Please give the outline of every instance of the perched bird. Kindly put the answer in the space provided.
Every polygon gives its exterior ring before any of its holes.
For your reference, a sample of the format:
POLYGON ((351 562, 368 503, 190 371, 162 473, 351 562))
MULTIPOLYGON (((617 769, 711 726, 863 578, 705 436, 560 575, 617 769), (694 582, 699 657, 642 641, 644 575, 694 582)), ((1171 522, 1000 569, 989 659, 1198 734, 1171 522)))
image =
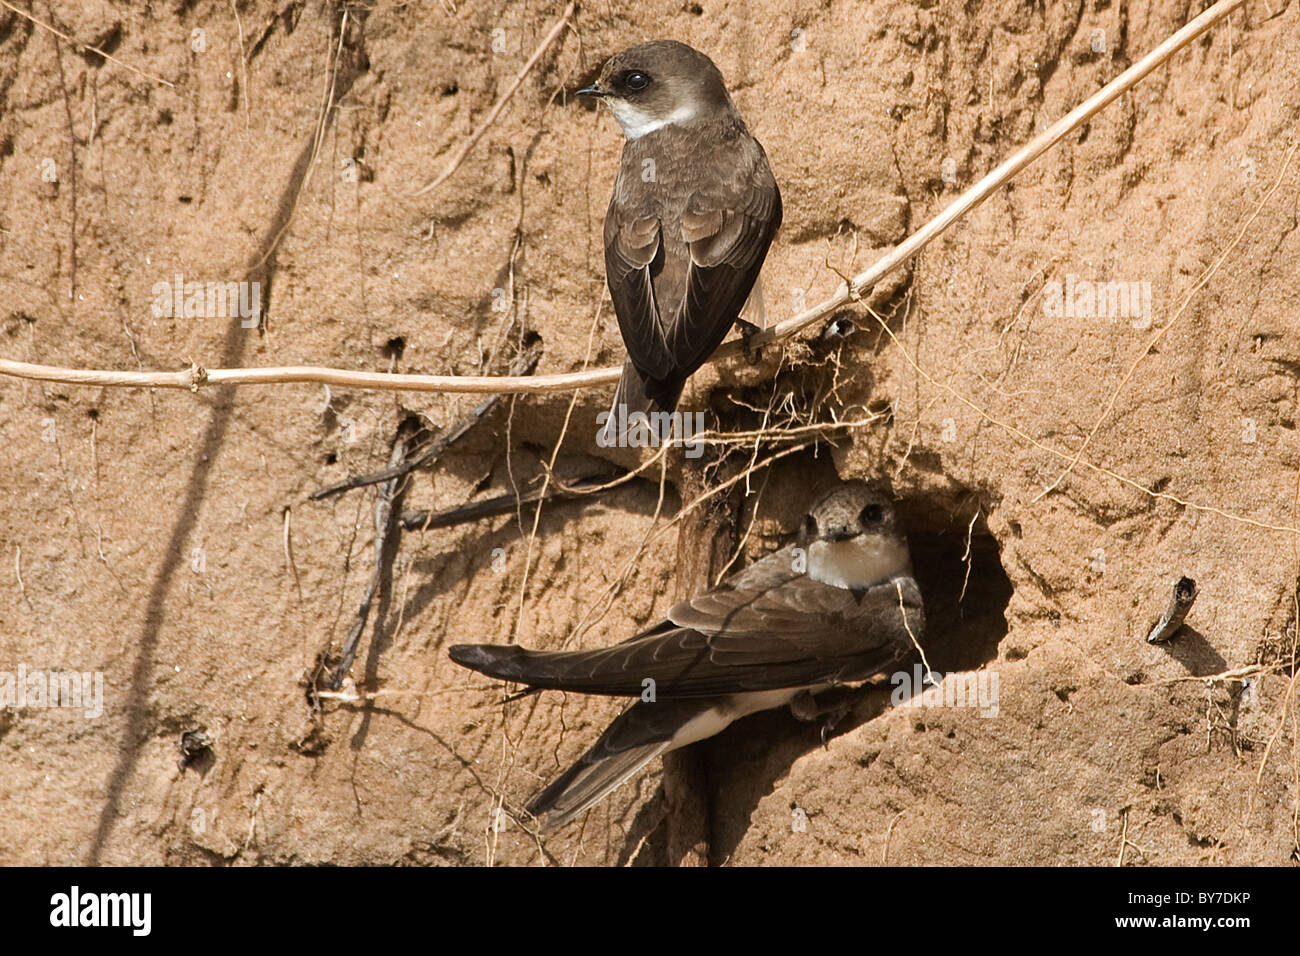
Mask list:
POLYGON ((538 652, 514 646, 458 645, 450 648, 451 659, 466 667, 528 687, 641 698, 612 722, 590 750, 528 803, 528 809, 550 831, 587 809, 660 754, 715 735, 741 716, 791 703, 807 714, 812 694, 839 684, 862 681, 888 673, 916 648, 924 623, 921 595, 912 574, 909 551, 893 505, 887 497, 854 480, 823 496, 806 514, 797 542, 770 554, 701 595, 674 605, 665 621, 617 645, 597 650, 538 652))
POLYGON ((615 55, 604 66, 595 84, 577 92, 600 98, 623 128, 626 141, 604 228, 606 278, 628 355, 604 434, 617 440, 619 425, 644 412, 654 426, 674 411, 686 380, 720 344, 747 301, 783 215, 780 194, 763 149, 751 135, 727 92, 721 73, 707 56, 680 42, 662 40, 640 44, 615 55))

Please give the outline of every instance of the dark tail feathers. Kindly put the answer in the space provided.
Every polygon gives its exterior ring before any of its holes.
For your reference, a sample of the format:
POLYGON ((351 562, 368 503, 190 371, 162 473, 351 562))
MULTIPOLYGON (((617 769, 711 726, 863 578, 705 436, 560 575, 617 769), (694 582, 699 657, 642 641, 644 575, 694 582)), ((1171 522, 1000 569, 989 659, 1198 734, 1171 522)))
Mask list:
POLYGON ((626 360, 604 432, 606 445, 620 446, 621 431, 626 428, 634 414, 644 414, 656 438, 661 441, 671 437, 670 413, 675 411, 684 386, 684 380, 660 381, 643 377, 630 360, 626 360))
POLYGON ((448 655, 453 661, 463 666, 490 676, 521 683, 530 683, 526 675, 528 651, 516 645, 454 645, 449 648, 448 655))

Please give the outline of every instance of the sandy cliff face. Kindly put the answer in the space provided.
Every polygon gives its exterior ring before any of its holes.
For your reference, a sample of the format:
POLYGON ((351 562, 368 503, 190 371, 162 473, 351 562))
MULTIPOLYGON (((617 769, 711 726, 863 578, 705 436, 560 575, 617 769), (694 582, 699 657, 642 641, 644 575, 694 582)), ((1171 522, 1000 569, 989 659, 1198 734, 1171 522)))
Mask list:
MULTIPOLYGON (((1278 864, 1296 860, 1300 773, 1288 657, 1295 653, 1300 513, 1300 206, 1300 7, 1251 2, 995 194, 871 299, 843 311, 853 330, 701 370, 683 404, 719 416, 726 428, 840 417, 852 425, 737 484, 727 511, 742 562, 788 541, 810 494, 845 476, 872 478, 901 498, 930 612, 931 665, 996 677, 996 707, 890 707, 890 686, 868 692, 825 748, 816 728, 774 711, 737 724, 698 753, 709 859, 717 863, 1114 863, 1192 864, 1278 864), (1143 640, 1180 574, 1200 585, 1188 630, 1163 648, 1143 640), (1247 680, 1195 680, 1248 667, 1247 680)), ((777 320, 825 297, 1016 149, 1200 11, 1200 3, 651 2, 580 9, 450 180, 416 198, 478 126, 563 11, 562 3, 246 3, 54 4, 60 30, 117 58, 82 52, 12 13, 0 11, 0 356, 31 362, 121 370, 305 364, 446 374, 502 373, 525 333, 541 336, 541 373, 621 364, 623 349, 604 288, 600 229, 622 142, 613 120, 571 97, 608 54, 649 36, 683 38, 715 59, 781 183, 786 218, 763 275, 768 312, 777 320), (158 285, 257 280, 267 332, 242 328, 238 314, 157 315, 158 285)), ((315 695, 353 621, 374 569, 373 491, 310 502, 314 489, 386 465, 397 426, 413 412, 442 428, 477 405, 478 396, 380 393, 297 385, 157 392, 0 381, 0 672, 74 670, 103 676, 103 715, 33 704, 0 708, 0 862, 399 863, 674 862, 657 766, 543 845, 496 806, 517 806, 586 748, 621 705, 550 692, 502 706, 502 689, 448 661, 449 643, 516 641, 530 647, 603 646, 655 621, 671 603, 682 543, 672 521, 702 465, 677 457, 602 496, 403 535, 350 674, 369 704, 315 695), (181 769, 177 741, 201 726, 214 747, 181 769)), ((639 460, 595 447, 595 418, 612 391, 604 387, 506 401, 404 491, 404 507, 444 509, 522 487, 551 462, 568 479, 639 460)), ((709 465, 712 482, 793 443, 787 437, 709 465)))

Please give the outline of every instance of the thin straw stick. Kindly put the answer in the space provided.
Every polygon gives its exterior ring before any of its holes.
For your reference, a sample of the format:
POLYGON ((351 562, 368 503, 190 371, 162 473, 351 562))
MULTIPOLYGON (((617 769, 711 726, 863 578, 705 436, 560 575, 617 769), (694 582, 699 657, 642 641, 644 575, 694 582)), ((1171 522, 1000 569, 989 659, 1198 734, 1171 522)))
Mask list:
MULTIPOLYGON (((100 386, 185 388, 194 390, 203 385, 278 384, 308 382, 360 388, 455 393, 488 393, 533 394, 571 390, 617 382, 621 368, 609 368, 570 373, 517 377, 411 375, 363 372, 321 367, 300 366, 251 369, 203 369, 195 365, 186 371, 153 373, 83 370, 31 364, 0 359, 0 374, 71 384, 100 386)), ((1244 4, 1247 0, 1219 0, 1076 108, 1057 121, 976 183, 923 227, 821 303, 754 336, 748 341, 751 349, 770 344, 797 333, 854 300, 911 257, 1069 133, 1134 86, 1173 55, 1244 4)), ((723 344, 709 359, 710 363, 743 352, 743 344, 734 340, 723 344)), ((553 32, 567 22, 567 10, 553 32)))

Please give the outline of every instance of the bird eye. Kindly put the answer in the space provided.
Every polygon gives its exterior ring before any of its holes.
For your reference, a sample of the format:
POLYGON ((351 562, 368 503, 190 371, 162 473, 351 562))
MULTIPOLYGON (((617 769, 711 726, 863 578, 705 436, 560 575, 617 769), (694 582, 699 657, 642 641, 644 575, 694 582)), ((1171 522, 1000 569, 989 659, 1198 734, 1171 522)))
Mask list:
POLYGON ((877 504, 870 504, 863 508, 859 516, 860 523, 864 526, 869 526, 877 524, 881 522, 883 518, 883 509, 881 505, 877 504))
POLYGON ((638 71, 631 71, 624 75, 623 84, 629 91, 638 92, 645 89, 650 83, 650 78, 645 74, 638 71))
POLYGON ((818 532, 817 522, 813 515, 809 514, 804 518, 804 533, 808 538, 816 537, 818 532))

